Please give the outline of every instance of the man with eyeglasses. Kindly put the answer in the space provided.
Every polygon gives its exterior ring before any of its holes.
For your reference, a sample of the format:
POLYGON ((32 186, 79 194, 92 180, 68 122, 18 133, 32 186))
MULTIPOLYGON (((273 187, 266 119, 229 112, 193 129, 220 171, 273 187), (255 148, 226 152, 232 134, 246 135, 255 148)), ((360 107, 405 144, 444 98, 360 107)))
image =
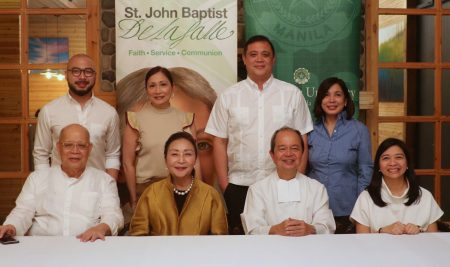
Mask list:
POLYGON ((81 124, 89 130, 93 148, 87 165, 103 170, 116 179, 120 168, 120 144, 119 119, 116 110, 111 106, 100 99, 93 96, 92 90, 95 84, 96 78, 95 64, 89 56, 84 54, 78 54, 71 57, 67 65, 66 78, 68 84, 69 90, 67 94, 45 105, 40 111, 38 120, 33 153, 35 169, 40 170, 61 162, 60 157, 56 148, 56 144, 61 130, 64 126, 74 123, 81 124))
POLYGON ((0 238, 5 235, 12 236, 31 235, 44 236, 75 236, 83 242, 103 239, 108 235, 116 235, 123 224, 123 217, 120 207, 116 183, 114 179, 103 171, 87 166, 87 162, 92 148, 88 130, 79 124, 72 124, 62 128, 59 140, 56 144, 57 149, 61 158, 61 165, 54 165, 50 168, 35 171, 29 175, 16 202, 16 206, 7 217, 3 226, 0 226, 0 238))

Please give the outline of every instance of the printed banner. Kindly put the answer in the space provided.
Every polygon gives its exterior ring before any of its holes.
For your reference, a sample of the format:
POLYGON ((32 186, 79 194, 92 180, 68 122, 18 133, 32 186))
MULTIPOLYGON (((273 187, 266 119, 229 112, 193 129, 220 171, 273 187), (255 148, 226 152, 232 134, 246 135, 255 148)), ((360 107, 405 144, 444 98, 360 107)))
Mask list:
MULTIPOLYGON (((317 89, 321 81, 328 77, 335 76, 344 80, 350 90, 357 109, 359 105, 359 72, 361 17, 361 0, 292 0, 288 1, 270 0, 245 0, 244 4, 245 10, 246 34, 247 38, 257 34, 267 35, 273 42, 276 50, 276 66, 273 74, 280 79, 295 84, 302 90, 311 111, 313 107, 317 89)), ((357 117, 358 110, 355 115, 357 117)))
POLYGON ((158 65, 165 67, 185 67, 196 71, 207 79, 215 90, 219 92, 236 82, 237 72, 237 0, 172 0, 168 1, 154 0, 116 0, 116 78, 118 83, 127 75, 133 71, 158 65))

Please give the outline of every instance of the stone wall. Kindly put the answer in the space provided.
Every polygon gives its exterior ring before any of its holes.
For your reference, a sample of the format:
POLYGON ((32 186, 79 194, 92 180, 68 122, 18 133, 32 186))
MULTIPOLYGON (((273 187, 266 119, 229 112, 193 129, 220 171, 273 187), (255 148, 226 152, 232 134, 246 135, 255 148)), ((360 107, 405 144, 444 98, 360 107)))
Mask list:
POLYGON ((115 0, 101 0, 101 23, 100 27, 101 43, 100 51, 101 55, 100 58, 102 78, 101 89, 109 92, 115 90, 115 78, 116 80, 115 71, 116 66, 115 57, 116 50, 115 45, 115 0))

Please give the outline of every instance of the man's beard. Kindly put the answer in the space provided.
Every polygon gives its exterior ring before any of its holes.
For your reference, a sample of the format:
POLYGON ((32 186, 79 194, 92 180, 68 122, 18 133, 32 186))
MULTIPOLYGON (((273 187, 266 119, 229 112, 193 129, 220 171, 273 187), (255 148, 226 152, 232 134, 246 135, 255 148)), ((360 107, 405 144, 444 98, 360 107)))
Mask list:
POLYGON ((85 90, 78 90, 75 85, 68 83, 69 90, 76 95, 80 96, 84 96, 91 93, 92 90, 95 85, 96 84, 93 84, 85 88, 85 90))

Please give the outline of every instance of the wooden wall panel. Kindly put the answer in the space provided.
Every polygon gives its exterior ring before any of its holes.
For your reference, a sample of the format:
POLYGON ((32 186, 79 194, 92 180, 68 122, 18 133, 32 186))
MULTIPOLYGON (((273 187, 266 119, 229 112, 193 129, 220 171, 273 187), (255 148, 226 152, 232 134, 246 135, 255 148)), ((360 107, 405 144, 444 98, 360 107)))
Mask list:
POLYGON ((20 0, 1 0, 0 3, 0 8, 9 9, 20 8, 20 0))
POLYGON ((35 112, 49 102, 67 93, 68 89, 66 80, 60 81, 54 78, 48 80, 45 76, 38 74, 30 74, 29 77, 29 114, 30 118, 35 118, 35 112))
POLYGON ((19 15, 0 15, 0 63, 19 63, 20 57, 20 36, 19 15))
MULTIPOLYGON (((379 136, 377 145, 386 139, 390 137, 395 137, 400 139, 405 140, 406 129, 405 123, 400 122, 396 123, 380 123, 378 131, 379 132, 378 136, 379 136)), ((379 116, 405 116, 405 103, 401 102, 379 102, 379 116)))
POLYGON ((0 171, 21 171, 21 131, 19 125, 9 124, 0 125, 0 146, 1 150, 0 171))
POLYGON ((15 201, 22 188, 24 180, 22 179, 0 179, 0 223, 3 223, 6 217, 15 206, 15 201))
POLYGON ((0 70, 0 117, 21 117, 21 76, 19 70, 0 70))

